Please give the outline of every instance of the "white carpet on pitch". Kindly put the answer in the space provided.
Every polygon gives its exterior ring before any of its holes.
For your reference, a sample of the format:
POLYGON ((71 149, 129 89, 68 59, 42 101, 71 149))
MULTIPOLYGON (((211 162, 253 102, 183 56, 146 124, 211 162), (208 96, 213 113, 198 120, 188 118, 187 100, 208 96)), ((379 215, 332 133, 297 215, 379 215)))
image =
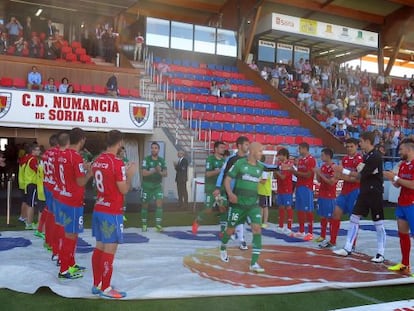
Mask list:
MULTIPOLYGON (((190 227, 168 227, 163 234, 158 233, 151 227, 148 232, 142 234, 139 228, 128 228, 124 230, 127 235, 138 238, 139 242, 135 241, 120 245, 115 258, 112 282, 119 289, 127 292, 127 299, 181 298, 186 297, 263 294, 310 291, 326 288, 344 288, 373 286, 373 283, 339 283, 326 284, 307 282, 298 285, 257 287, 249 288, 205 278, 187 268, 183 263, 184 258, 195 253, 197 249, 217 249, 217 255, 219 242, 213 233, 206 233, 193 240, 190 227), (181 233, 186 239, 178 238, 168 232, 181 233), (205 240, 199 240, 205 236, 205 240)), ((61 280, 57 278, 58 268, 51 260, 51 254, 42 247, 44 241, 34 236, 32 231, 7 231, 1 232, 0 241, 4 238, 22 238, 30 240, 32 244, 26 247, 18 247, 7 250, 0 251, 0 288, 6 288, 25 293, 35 293, 39 287, 48 287, 57 294, 64 297, 94 298, 90 291, 92 283, 91 252, 95 242, 89 229, 80 235, 81 239, 91 245, 83 245, 84 252, 76 254, 77 263, 87 267, 83 278, 75 280, 61 280)), ((386 221, 386 227, 389 232, 395 232, 387 237, 386 258, 392 262, 400 262, 400 251, 399 240, 396 234, 396 221, 386 221)), ((357 251, 370 255, 375 255, 376 249, 376 236, 375 231, 361 230, 358 239, 357 251)), ((291 245, 287 241, 264 235, 263 240, 263 245, 291 245)), ((414 278, 399 278, 401 279, 376 283, 376 285, 406 284, 414 282, 414 278)), ((301 242, 291 244, 318 249, 316 242, 301 242)), ((201 230, 216 232, 219 226, 201 226, 201 230)), ((343 245, 346 236, 342 235, 338 239, 338 245, 343 245)), ((246 239, 250 245, 251 239, 251 232, 246 230, 246 239)), ((342 222, 341 228, 346 229, 348 222, 342 222)), ((363 221, 362 224, 371 225, 372 221, 363 221)), ((274 223, 268 230, 268 232, 274 231, 274 223)), ((316 224, 315 231, 319 230, 316 224)), ((229 244, 236 245, 234 241, 229 244)))

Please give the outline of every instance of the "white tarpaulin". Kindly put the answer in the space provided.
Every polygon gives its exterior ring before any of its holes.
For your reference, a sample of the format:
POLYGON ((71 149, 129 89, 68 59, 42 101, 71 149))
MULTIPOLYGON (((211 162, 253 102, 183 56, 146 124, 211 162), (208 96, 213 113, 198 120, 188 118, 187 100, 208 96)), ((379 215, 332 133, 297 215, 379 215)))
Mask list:
MULTIPOLYGON (((157 233, 151 227, 148 233, 143 233, 137 228, 125 228, 125 243, 120 246, 115 257, 112 285, 128 293, 127 299, 172 298, 230 295, 265 294, 309 291, 330 288, 349 288, 384 285, 414 283, 414 278, 403 276, 387 270, 385 265, 368 262, 370 257, 356 254, 346 258, 333 257, 331 251, 318 249, 317 243, 288 238, 275 233, 273 227, 263 231, 263 252, 259 262, 266 269, 266 273, 257 275, 248 271, 251 248, 247 251, 238 250, 235 240, 229 243, 230 263, 222 263, 219 259, 217 232, 218 226, 202 226, 200 235, 192 236, 190 227, 167 227, 164 233, 157 233), (299 276, 284 274, 299 271, 299 276), (293 253, 289 260, 284 259, 289 252, 293 253), (332 275, 339 275, 339 279, 327 278, 332 275), (355 272, 355 279, 346 278, 355 272), (324 269, 329 273, 326 279, 323 274, 324 269), (289 269, 289 264, 295 264, 295 269, 289 269), (313 258, 317 258, 317 263, 312 263, 313 258), (372 279, 359 279, 367 276, 372 279), (298 251, 303 250, 303 257, 298 251)), ((94 242, 89 229, 80 235, 76 257, 79 264, 87 267, 83 278, 75 280, 61 280, 57 278, 58 268, 51 260, 51 254, 42 247, 44 241, 34 236, 32 231, 12 231, 2 232, 0 239, 0 248, 10 238, 21 238, 32 241, 30 246, 12 248, 0 251, 0 287, 26 293, 34 293, 40 287, 46 286, 59 295, 66 297, 94 298, 90 292, 92 281, 91 256, 94 242)), ((372 256, 376 251, 376 234, 371 226, 373 222, 367 221, 362 223, 357 245, 357 251, 372 256)), ((388 237, 385 257, 391 262, 397 262, 401 259, 395 221, 386 221, 388 237)), ((341 231, 338 245, 343 245, 345 231, 341 231)), ((251 233, 246 230, 246 239, 250 247, 251 233)), ((346 221, 341 226, 344 230, 348 226, 346 221)), ((319 230, 316 225, 315 232, 319 230)))

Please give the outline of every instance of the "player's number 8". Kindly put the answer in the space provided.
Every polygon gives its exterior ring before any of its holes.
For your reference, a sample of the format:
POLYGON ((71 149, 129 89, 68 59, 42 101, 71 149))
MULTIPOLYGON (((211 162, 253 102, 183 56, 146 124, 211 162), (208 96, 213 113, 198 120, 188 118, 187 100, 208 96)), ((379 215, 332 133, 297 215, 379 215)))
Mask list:
POLYGON ((101 171, 99 170, 98 169, 95 173, 95 180, 96 186, 99 192, 103 193, 104 192, 103 175, 101 171))

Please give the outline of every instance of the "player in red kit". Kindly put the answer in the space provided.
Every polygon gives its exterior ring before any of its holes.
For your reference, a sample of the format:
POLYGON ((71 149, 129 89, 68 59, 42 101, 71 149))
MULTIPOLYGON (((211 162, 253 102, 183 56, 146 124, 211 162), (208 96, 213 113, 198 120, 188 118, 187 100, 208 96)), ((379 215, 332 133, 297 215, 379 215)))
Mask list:
POLYGON ((314 217, 313 213, 314 207, 314 197, 313 186, 314 174, 313 170, 316 166, 316 160, 309 152, 309 144, 304 142, 299 144, 299 149, 300 159, 299 157, 297 168, 292 167, 291 171, 297 177, 296 190, 296 198, 295 207, 298 214, 299 228, 299 232, 295 233, 294 236, 308 241, 313 239, 313 221, 314 217), (308 224, 308 233, 305 235, 305 220, 308 224))
POLYGON ((45 245, 48 249, 52 248, 54 236, 53 235, 55 223, 54 214, 54 208, 52 192, 55 185, 54 176, 54 167, 52 162, 57 149, 58 141, 58 134, 54 134, 50 136, 49 141, 50 148, 42 154, 42 159, 44 170, 44 177, 43 182, 46 204, 46 208, 42 211, 42 216, 45 215, 45 245))
POLYGON ((333 151, 328 148, 324 148, 321 152, 321 160, 324 162, 320 168, 314 168, 314 171, 320 184, 319 193, 318 203, 318 207, 317 212, 320 217, 321 227, 321 232, 320 236, 315 242, 321 242, 325 240, 327 231, 328 221, 330 225, 332 216, 336 203, 336 190, 337 180, 335 177, 334 164, 332 160, 333 156, 333 151))
POLYGON ((404 139, 400 145, 399 153, 403 162, 401 164, 399 168, 398 175, 391 171, 384 171, 384 177, 392 181, 393 185, 401 188, 400 194, 398 200, 398 204, 395 213, 397 220, 399 239, 400 237, 400 246, 402 257, 402 262, 389 267, 388 269, 394 271, 404 271, 410 274, 410 253, 411 245, 410 234, 414 235, 414 140, 410 139, 404 139))
POLYGON ((83 276, 80 272, 86 269, 76 264, 75 259, 75 253, 78 234, 83 232, 84 187, 92 174, 89 163, 84 162, 79 152, 84 146, 86 139, 83 129, 75 128, 69 132, 69 137, 70 145, 60 151, 56 161, 58 168, 57 177, 58 175, 60 191, 57 200, 59 201, 61 218, 61 222, 64 228, 65 233, 59 257, 61 263, 58 277, 61 279, 75 279, 83 276))
MULTIPOLYGON (((336 201, 336 204, 331 221, 330 232, 330 240, 325 240, 320 243, 318 247, 325 248, 331 248, 335 246, 337 237, 339 231, 341 218, 344 213, 350 215, 352 214, 352 211, 358 197, 360 184, 359 179, 348 175, 340 174, 339 178, 344 181, 341 192, 336 201)), ((357 152, 359 141, 354 138, 350 138, 345 141, 345 144, 347 154, 341 161, 343 168, 347 169, 355 173, 359 164, 363 162, 362 155, 357 152)))
POLYGON ((126 168, 123 160, 117 157, 123 143, 123 136, 120 131, 114 130, 107 133, 106 141, 107 149, 94 162, 92 166, 93 173, 97 190, 97 199, 94 208, 93 216, 92 233, 96 240, 96 246, 92 255, 93 281, 92 293, 103 297, 112 298, 123 298, 127 294, 113 288, 110 283, 113 270, 113 263, 118 244, 123 242, 123 216, 124 196, 129 190, 131 184, 131 180, 136 171, 136 167, 135 163, 129 163, 126 168))
POLYGON ((283 148, 277 152, 279 171, 274 171, 277 179, 277 201, 279 216, 278 225, 275 232, 285 234, 290 234, 291 232, 293 217, 293 211, 292 207, 293 199, 293 187, 292 174, 291 170, 294 165, 293 161, 289 159, 289 152, 287 149, 283 148), (287 213, 287 226, 284 226, 285 220, 285 216, 287 213))

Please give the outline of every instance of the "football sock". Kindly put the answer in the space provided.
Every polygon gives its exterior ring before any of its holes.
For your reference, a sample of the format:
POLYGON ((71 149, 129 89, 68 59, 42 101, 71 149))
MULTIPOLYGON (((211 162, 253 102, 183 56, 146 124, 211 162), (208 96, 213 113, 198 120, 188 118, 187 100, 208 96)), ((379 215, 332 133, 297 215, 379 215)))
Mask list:
POLYGON ((220 231, 223 232, 226 230, 227 226, 227 212, 220 212, 219 218, 220 220, 220 231))
POLYGON ((377 243, 377 253, 383 256, 384 256, 385 247, 386 241, 386 233, 383 220, 378 220, 380 221, 374 221, 375 229, 376 227, 377 243))
POLYGON ((306 215, 307 214, 303 211, 298 211, 298 217, 299 227, 299 231, 300 233, 304 233, 304 226, 306 215))
POLYGON ((309 234, 313 234, 313 228, 314 216, 313 212, 306 212, 306 218, 308 225, 308 232, 309 234))
POLYGON ((110 285, 113 269, 114 254, 107 253, 103 252, 102 255, 101 261, 102 277, 102 284, 101 289, 102 291, 109 287, 110 285))
POLYGON ((71 257, 73 256, 74 248, 76 244, 76 240, 68 238, 69 237, 64 237, 63 240, 62 248, 59 255, 60 262, 61 260, 60 272, 63 273, 67 271, 71 265, 71 257))
POLYGON ((254 265, 257 261, 260 255, 262 248, 262 236, 259 232, 259 234, 253 234, 252 249, 251 265, 254 265))
POLYGON ((102 280, 102 267, 101 263, 102 261, 102 257, 103 251, 97 248, 95 248, 93 252, 91 260, 92 260, 93 280, 93 285, 97 287, 102 280))
POLYGON ((287 208, 287 216, 288 214, 287 222, 287 226, 290 230, 292 228, 293 216, 293 209, 291 208, 287 208))
POLYGON ((350 226, 348 230, 347 235, 346 243, 344 248, 346 251, 351 252, 353 244, 357 236, 359 228, 360 216, 359 216, 352 214, 350 217, 350 226))
POLYGON ((142 225, 147 225, 148 212, 148 208, 143 208, 142 206, 141 211, 141 217, 142 225))
POLYGON ((244 224, 239 224, 238 226, 237 224, 235 231, 237 238, 240 242, 244 242, 245 241, 244 236, 244 224))
POLYGON ((402 256, 402 264, 406 266, 409 266, 410 262, 410 252, 411 244, 410 235, 408 234, 403 233, 399 232, 400 241, 400 245, 402 256))
POLYGON ((336 241, 340 226, 340 220, 335 219, 331 219, 330 224, 330 243, 334 245, 336 245, 336 241))
POLYGON ((279 208, 279 219, 278 223, 280 228, 283 228, 285 216, 285 208, 279 208))
POLYGON ((163 208, 161 207, 157 207, 155 213, 156 225, 159 225, 160 226, 162 222, 163 212, 163 208))
POLYGON ((323 217, 320 220, 321 228, 321 232, 320 236, 325 239, 326 238, 327 226, 328 221, 327 218, 323 217))
POLYGON ((226 245, 228 242, 230 238, 230 237, 227 232, 227 230, 223 232, 223 236, 221 240, 222 244, 221 246, 221 250, 222 250, 226 249, 226 245))

